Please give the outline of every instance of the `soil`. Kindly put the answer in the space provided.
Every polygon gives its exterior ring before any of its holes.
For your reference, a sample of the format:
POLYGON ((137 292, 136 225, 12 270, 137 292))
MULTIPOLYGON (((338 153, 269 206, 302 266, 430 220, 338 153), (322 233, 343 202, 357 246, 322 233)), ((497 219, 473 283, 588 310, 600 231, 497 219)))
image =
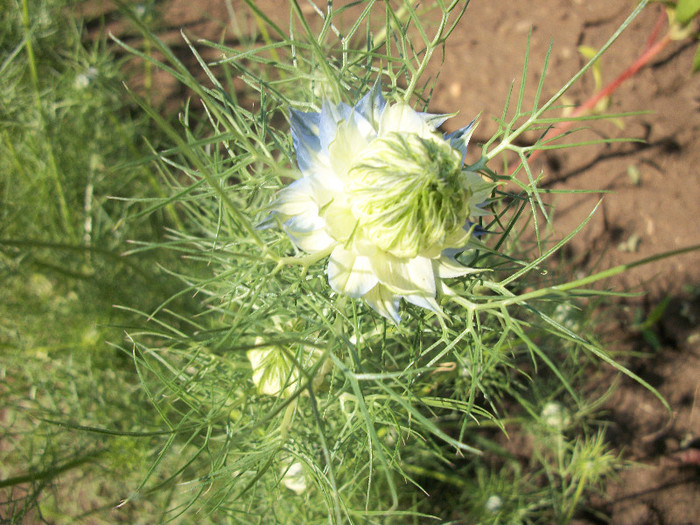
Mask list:
MULTIPOLYGON (((537 174, 541 169, 545 188, 605 190, 610 193, 553 194, 557 229, 550 235, 559 239, 575 229, 603 197, 600 207, 566 250, 566 258, 575 269, 590 272, 632 262, 656 254, 700 244, 700 75, 690 75, 696 45, 687 40, 670 43, 654 60, 613 94, 607 112, 647 112, 612 122, 594 122, 571 139, 577 141, 630 137, 643 140, 554 151, 532 162, 537 174)), ((645 296, 620 300, 630 313, 616 320, 617 340, 629 349, 653 353, 651 357, 629 364, 669 401, 670 413, 647 389, 624 379, 607 405, 611 442, 633 463, 577 523, 650 524, 700 524, 700 411, 699 402, 700 354, 700 255, 696 252, 637 267, 605 284, 616 289, 644 292, 645 296), (654 348, 631 326, 632 313, 648 314, 665 299, 670 300, 661 321, 650 328, 660 343, 654 348)), ((542 99, 556 92, 584 63, 577 46, 601 47, 638 3, 634 0, 472 0, 464 17, 446 44, 444 63, 435 62, 427 74, 440 75, 430 103, 430 112, 460 113, 448 122, 446 132, 463 126, 479 113, 482 120, 471 143, 484 143, 497 127, 492 118, 500 116, 512 82, 517 93, 529 37, 530 49, 525 101, 532 101, 548 48, 552 46, 542 99)), ((161 35, 182 57, 190 53, 183 44, 180 28, 192 37, 219 41, 233 34, 225 0, 173 0, 161 7, 164 20, 161 35)), ((629 26, 601 60, 603 83, 611 81, 640 55, 661 13, 661 4, 652 4, 629 26)), ((593 76, 588 74, 566 94, 568 104, 580 104, 595 91, 593 76)), ((156 73, 154 83, 164 98, 180 102, 183 95, 169 77, 156 73)), ((257 4, 284 28, 288 25, 288 16, 274 0, 264 0, 257 4)), ((254 27, 251 17, 240 17, 239 23, 254 27)), ((523 143, 534 141, 535 135, 524 135, 523 143)), ((95 8, 102 11, 111 9, 100 2, 95 8)), ((477 160, 475 147, 467 161, 477 160)), ((232 1, 234 10, 243 2, 232 1)))

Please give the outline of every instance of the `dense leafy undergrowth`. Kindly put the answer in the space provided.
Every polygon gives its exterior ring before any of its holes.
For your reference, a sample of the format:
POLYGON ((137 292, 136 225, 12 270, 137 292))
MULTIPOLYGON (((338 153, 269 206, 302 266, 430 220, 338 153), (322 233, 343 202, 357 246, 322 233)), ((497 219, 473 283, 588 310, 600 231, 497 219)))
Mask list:
MULTIPOLYGON (((610 307, 607 293, 587 287, 624 268, 573 281, 558 252, 583 225, 562 240, 550 237, 551 207, 527 161, 532 152, 563 145, 543 137, 532 146, 515 146, 519 135, 564 121, 556 101, 593 62, 547 101, 539 84, 534 101, 525 101, 525 86, 517 86, 498 121, 499 129, 468 166, 451 166, 450 181, 481 181, 489 190, 471 208, 463 248, 443 244, 439 254, 420 256, 438 261, 431 286, 411 283, 414 273, 374 268, 371 277, 386 286, 381 300, 330 278, 325 257, 357 240, 358 230, 316 252, 294 236, 317 231, 289 222, 297 213, 319 224, 329 209, 357 213, 339 189, 324 203, 316 192, 300 212, 278 204, 290 184, 303 185, 310 165, 325 169, 322 155, 340 155, 352 165, 351 132, 374 138, 382 133, 380 106, 427 110, 435 79, 422 76, 464 13, 467 1, 416 8, 411 2, 367 2, 309 12, 290 2, 288 28, 282 28, 252 1, 231 11, 232 20, 255 20, 251 28, 237 23, 236 46, 208 41, 189 46, 200 73, 188 68, 149 28, 151 10, 122 8, 124 19, 143 35, 142 43, 86 39, 69 1, 45 0, 35 5, 4 0, 1 38, 0 168, 2 233, 0 237, 2 376, 0 514, 10 522, 202 522, 223 523, 567 523, 621 463, 607 447, 598 411, 609 387, 590 388, 602 362, 638 379, 613 359, 595 337, 598 310, 610 307), (166 70, 194 95, 178 115, 166 115, 122 86, 124 59, 166 70), (353 119, 371 121, 378 114, 376 125, 345 126, 353 119), (374 105, 350 107, 368 93, 374 105), (130 53, 117 61, 115 46, 130 53)), ((467 142, 443 137, 428 114, 400 110, 421 125, 394 119, 392 130, 424 135, 404 144, 438 146, 450 160, 467 142)), ((390 266, 396 244, 392 239, 379 261, 390 266)), ((362 187, 365 210, 376 204, 362 187)), ((482 194, 467 187, 466 198, 482 194)))

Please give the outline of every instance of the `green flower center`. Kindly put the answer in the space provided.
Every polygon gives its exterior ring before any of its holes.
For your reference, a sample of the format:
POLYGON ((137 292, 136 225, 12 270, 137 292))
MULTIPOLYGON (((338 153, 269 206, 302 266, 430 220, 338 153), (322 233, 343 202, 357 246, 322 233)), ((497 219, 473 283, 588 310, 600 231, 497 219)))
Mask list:
POLYGON ((399 257, 414 257, 419 254, 443 249, 449 235, 462 228, 469 214, 468 202, 472 192, 463 178, 461 154, 439 137, 424 138, 414 133, 404 134, 394 132, 373 141, 352 166, 348 173, 351 181, 349 187, 353 212, 367 236, 378 247, 399 257))

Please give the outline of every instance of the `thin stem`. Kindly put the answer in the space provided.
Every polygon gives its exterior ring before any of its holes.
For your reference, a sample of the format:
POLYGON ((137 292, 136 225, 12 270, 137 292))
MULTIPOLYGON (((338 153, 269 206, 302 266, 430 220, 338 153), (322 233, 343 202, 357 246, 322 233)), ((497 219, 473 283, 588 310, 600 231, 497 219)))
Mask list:
POLYGON ((473 308, 477 310, 485 310, 492 309, 497 306, 508 306, 514 304, 522 304, 530 300, 553 294, 558 294, 566 291, 583 287, 601 280, 609 278, 627 271, 632 268, 666 258, 700 250, 700 244, 654 255, 631 263, 616 266, 607 270, 591 275, 581 279, 560 285, 540 289, 530 292, 515 296, 510 296, 503 299, 497 299, 482 304, 474 305, 473 308))
MULTIPOLYGON (((549 141, 563 134, 571 128, 575 122, 575 119, 585 114, 592 109, 602 100, 609 96, 615 91, 628 79, 635 75, 668 45, 672 40, 670 31, 661 39, 655 43, 652 38, 656 36, 658 32, 658 21, 643 52, 631 65, 616 78, 593 95, 571 113, 570 117, 572 120, 562 122, 548 138, 549 141)), ((539 149, 532 152, 528 159, 530 161, 540 155, 544 150, 539 149)), ((511 174, 520 166, 516 165, 511 174)))
POLYGON ((573 500, 562 523, 569 523, 571 520, 576 509, 586 484, 588 473, 584 471, 584 473, 578 482, 575 493, 573 497, 573 500))
POLYGON ((554 103, 562 97, 566 91, 586 73, 600 57, 604 54, 623 32, 647 5, 649 0, 642 0, 635 9, 600 49, 576 74, 545 103, 538 109, 533 110, 527 120, 519 127, 506 136, 499 145, 485 155, 487 162, 511 147, 515 139, 530 129, 537 122, 541 115, 550 109, 554 103))
POLYGON ((69 461, 61 465, 55 466, 42 471, 24 474, 13 477, 0 480, 0 488, 4 488, 22 484, 52 479, 65 472, 90 462, 102 454, 105 451, 101 449, 95 451, 89 452, 85 455, 69 461))
MULTIPOLYGON (((34 93, 34 101, 42 127, 44 135, 48 135, 48 125, 41 100, 41 96, 37 64, 32 42, 29 12, 28 0, 22 0, 22 21, 24 29, 25 49, 26 49, 30 72, 30 76, 34 93)), ((63 225, 66 234, 73 238, 74 234, 71 224, 69 211, 63 187, 60 178, 53 148, 51 140, 46 140, 49 168, 49 173, 54 183, 56 189, 59 207, 59 211, 63 225)))
POLYGON ((448 15, 444 12, 438 29, 434 38, 426 48, 423 59, 419 67, 413 75, 410 83, 406 90, 403 98, 407 103, 415 90, 418 81, 427 67, 434 51, 443 37, 443 33, 447 22, 448 15))

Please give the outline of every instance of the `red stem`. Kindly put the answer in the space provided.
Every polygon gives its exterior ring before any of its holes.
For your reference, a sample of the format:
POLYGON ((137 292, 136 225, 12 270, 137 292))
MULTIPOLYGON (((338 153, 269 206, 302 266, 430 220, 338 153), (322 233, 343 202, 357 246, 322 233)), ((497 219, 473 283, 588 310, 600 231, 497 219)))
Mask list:
POLYGON ((667 20, 667 16, 665 10, 661 9, 656 23, 648 39, 645 46, 645 51, 651 47, 657 39, 661 30, 665 24, 667 20))
MULTIPOLYGON (((665 13, 662 12, 662 16, 655 26, 642 54, 621 74, 611 82, 593 95, 581 105, 576 108, 570 116, 572 119, 580 116, 596 106, 603 99, 611 95, 621 84, 634 75, 647 64, 671 42, 670 32, 655 43, 653 43, 665 18, 665 13)), ((551 135, 548 140, 551 140, 561 135, 571 128, 575 121, 565 121, 560 124, 551 135)), ((535 159, 543 150, 534 150, 529 157, 529 161, 535 159)), ((511 171, 511 175, 518 169, 519 164, 511 171)))
MULTIPOLYGON (((595 106, 599 101, 613 93, 624 81, 633 76, 642 68, 667 45, 671 42, 670 34, 666 34, 663 38, 644 52, 632 65, 614 80, 591 97, 574 111, 570 116, 577 117, 595 106)), ((568 129, 573 122, 566 122, 564 127, 560 128, 560 135, 562 129, 568 129)))

